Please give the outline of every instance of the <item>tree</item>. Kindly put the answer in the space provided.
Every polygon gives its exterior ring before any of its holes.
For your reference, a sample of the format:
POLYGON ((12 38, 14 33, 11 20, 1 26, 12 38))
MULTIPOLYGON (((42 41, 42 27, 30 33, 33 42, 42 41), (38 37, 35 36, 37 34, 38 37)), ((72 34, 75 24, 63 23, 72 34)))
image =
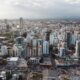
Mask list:
POLYGON ((2 78, 0 78, 0 80, 2 80, 2 78))
POLYGON ((42 73, 41 73, 35 72, 37 73, 33 73, 32 79, 35 80, 42 80, 43 76, 42 73))
POLYGON ((17 80, 23 80, 23 79, 22 75, 19 75, 19 79, 17 80))
POLYGON ((9 73, 11 72, 6 72, 6 80, 10 80, 12 78, 12 74, 9 73))
POLYGON ((22 35, 22 37, 26 38, 27 36, 27 32, 24 32, 22 35))
POLYGON ((44 61, 43 57, 41 57, 40 62, 41 63, 43 63, 43 59, 44 61))

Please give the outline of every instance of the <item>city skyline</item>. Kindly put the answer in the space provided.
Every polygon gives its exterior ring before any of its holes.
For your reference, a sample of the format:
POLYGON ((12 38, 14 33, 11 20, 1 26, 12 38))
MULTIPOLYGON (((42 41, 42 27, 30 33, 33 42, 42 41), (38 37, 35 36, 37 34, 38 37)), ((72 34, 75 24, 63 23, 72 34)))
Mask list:
POLYGON ((80 0, 1 0, 0 3, 0 19, 6 19, 4 18, 12 19, 22 17, 28 19, 26 18, 31 19, 36 19, 43 18, 41 19, 50 18, 48 19, 53 18, 76 18, 80 17, 80 7, 79 9, 80 5, 80 0))

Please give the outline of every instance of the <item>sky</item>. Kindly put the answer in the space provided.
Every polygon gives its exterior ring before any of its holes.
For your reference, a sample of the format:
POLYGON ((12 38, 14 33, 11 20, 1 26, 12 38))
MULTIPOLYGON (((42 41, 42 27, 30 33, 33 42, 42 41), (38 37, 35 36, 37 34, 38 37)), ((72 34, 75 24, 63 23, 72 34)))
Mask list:
POLYGON ((8 18, 11 19, 23 17, 24 18, 36 19, 40 18, 44 19, 45 18, 50 18, 48 19, 53 18, 76 18, 80 17, 80 0, 0 0, 0 19, 8 18))

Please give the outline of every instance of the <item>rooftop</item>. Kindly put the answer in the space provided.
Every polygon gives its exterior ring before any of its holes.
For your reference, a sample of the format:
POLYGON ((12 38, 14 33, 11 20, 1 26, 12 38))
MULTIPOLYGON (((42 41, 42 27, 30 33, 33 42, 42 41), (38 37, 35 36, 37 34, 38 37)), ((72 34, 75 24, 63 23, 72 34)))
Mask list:
POLYGON ((9 61, 18 61, 19 58, 17 57, 11 57, 6 59, 9 61))

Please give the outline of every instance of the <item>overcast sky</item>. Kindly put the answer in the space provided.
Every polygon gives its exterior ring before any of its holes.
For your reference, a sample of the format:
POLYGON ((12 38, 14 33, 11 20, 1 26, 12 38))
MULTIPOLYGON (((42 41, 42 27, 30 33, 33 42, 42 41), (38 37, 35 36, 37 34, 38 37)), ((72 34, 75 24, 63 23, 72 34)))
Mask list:
POLYGON ((21 17, 26 18, 67 18, 71 17, 75 18, 76 17, 80 17, 80 0, 0 0, 0 19, 7 18, 17 18, 21 17))

